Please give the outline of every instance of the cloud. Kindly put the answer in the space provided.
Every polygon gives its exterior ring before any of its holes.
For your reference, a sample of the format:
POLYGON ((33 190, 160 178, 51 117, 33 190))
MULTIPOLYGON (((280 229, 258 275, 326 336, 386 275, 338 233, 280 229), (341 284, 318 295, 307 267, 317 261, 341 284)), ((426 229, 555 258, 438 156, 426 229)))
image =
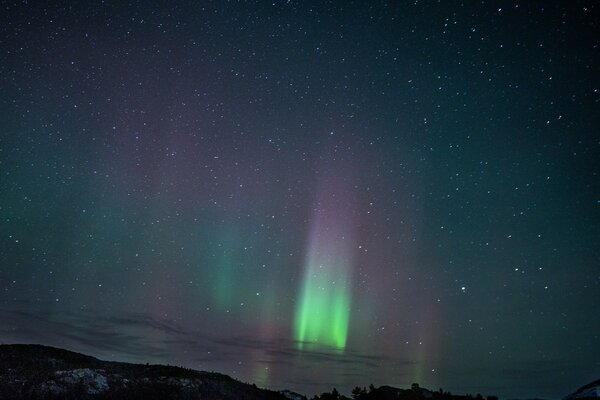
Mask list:
POLYGON ((145 335, 150 331, 161 331, 169 334, 182 332, 166 323, 141 316, 129 316, 121 318, 109 317, 100 317, 87 313, 67 313, 55 314, 51 313, 15 310, 0 310, 0 318, 4 322, 0 332, 0 340, 5 341, 14 341, 47 344, 96 355, 105 354, 125 355, 127 359, 132 357, 158 358, 163 357, 168 354, 145 335))
MULTIPOLYGON (((383 362, 391 361, 391 358, 381 355, 374 355, 362 354, 351 350, 347 350, 342 353, 335 349, 329 351, 304 349, 300 350, 296 348, 297 342, 290 340, 286 341, 281 339, 271 340, 260 340, 253 338, 238 336, 226 338, 214 339, 214 343, 230 348, 236 347, 263 351, 274 358, 279 360, 304 358, 305 361, 312 361, 322 363, 345 364, 350 364, 365 367, 377 367, 383 362)), ((405 361, 406 364, 413 364, 409 361, 405 361)))
POLYGON ((313 388, 315 392, 339 386, 350 378, 359 382, 366 376, 378 376, 393 370, 395 377, 401 377, 414 368, 414 361, 394 359, 386 355, 366 354, 350 349, 342 353, 334 349, 318 349, 313 346, 304 346, 304 350, 299 350, 295 341, 283 339, 261 339, 248 335, 224 336, 216 332, 201 332, 188 329, 173 321, 157 319, 145 314, 100 315, 93 311, 82 311, 66 313, 53 313, 46 310, 34 310, 29 304, 26 310, 0 310, 0 320, 4 321, 0 329, 0 342, 37 343, 59 347, 83 353, 107 360, 141 363, 146 362, 187 366, 195 369, 219 371, 243 380, 254 381, 256 368, 268 368, 272 380, 281 388, 313 388))

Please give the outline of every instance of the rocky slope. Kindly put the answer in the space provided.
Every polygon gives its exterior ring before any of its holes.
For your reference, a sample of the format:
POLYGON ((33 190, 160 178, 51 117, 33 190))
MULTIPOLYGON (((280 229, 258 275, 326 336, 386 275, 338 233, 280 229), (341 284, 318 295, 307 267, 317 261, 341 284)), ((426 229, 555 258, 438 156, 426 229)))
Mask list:
POLYGON ((583 386, 568 396, 566 396, 564 400, 573 400, 578 399, 576 400, 591 399, 596 399, 600 398, 600 379, 583 386))
POLYGON ((286 400, 283 394, 257 388, 256 386, 243 383, 221 374, 196 371, 183 368, 158 365, 143 365, 103 361, 77 353, 50 347, 35 345, 0 345, 0 400, 39 399, 140 399, 148 400, 159 399, 212 400, 221 399, 256 400, 261 399, 286 400))
MULTIPOLYGON (((89 399, 100 400, 137 399, 141 400, 168 399, 195 400, 306 400, 305 396, 289 391, 275 392, 237 381, 228 376, 216 373, 203 372, 177 367, 158 365, 147 365, 104 361, 85 355, 61 349, 38 345, 0 345, 0 400, 59 400, 89 399)), ((410 389, 400 389, 388 386, 364 388, 356 387, 352 394, 355 400, 484 400, 484 396, 456 395, 441 391, 430 391, 414 383, 410 389)), ((600 379, 580 388, 562 400, 600 400, 600 379)), ((345 400, 350 398, 339 394, 335 389, 331 392, 312 398, 318 400, 345 400)), ((488 396, 486 400, 499 400, 494 396, 488 396)))

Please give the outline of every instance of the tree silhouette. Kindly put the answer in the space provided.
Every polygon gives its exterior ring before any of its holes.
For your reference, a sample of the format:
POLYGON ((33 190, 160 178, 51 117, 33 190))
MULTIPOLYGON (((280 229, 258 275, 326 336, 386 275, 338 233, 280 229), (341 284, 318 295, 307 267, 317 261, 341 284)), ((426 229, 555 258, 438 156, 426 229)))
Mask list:
POLYGON ((367 399, 367 391, 365 387, 361 388, 357 386, 352 391, 352 398, 356 400, 362 400, 367 399))

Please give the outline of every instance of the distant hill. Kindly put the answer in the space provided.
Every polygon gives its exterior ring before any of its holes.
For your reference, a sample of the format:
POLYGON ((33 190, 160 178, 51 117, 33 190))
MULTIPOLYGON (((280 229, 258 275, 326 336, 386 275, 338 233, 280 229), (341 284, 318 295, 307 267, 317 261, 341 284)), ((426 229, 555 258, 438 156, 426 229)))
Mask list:
POLYGON ((111 400, 123 399, 156 400, 160 399, 205 400, 286 400, 283 394, 258 388, 235 380, 228 376, 216 373, 201 372, 177 367, 157 365, 145 365, 102 361, 89 356, 61 349, 37 345, 0 345, 0 400, 83 399, 111 400))
POLYGON ((597 400, 600 396, 600 379, 595 381, 581 387, 573 393, 565 397, 564 400, 576 400, 593 399, 597 400))
MULTIPOLYGON (((103 361, 90 356, 62 349, 38 345, 0 345, 0 400, 91 400, 118 400, 122 399, 141 400, 260 400, 307 400, 304 395, 285 390, 278 392, 258 388, 254 385, 243 383, 223 374, 197 371, 180 367, 103 361)), ((441 390, 433 391, 420 387, 415 382, 410 389, 401 389, 389 386, 363 388, 357 387, 352 391, 352 400, 484 400, 484 396, 456 395, 441 390)), ((600 396, 600 379, 581 388, 562 400, 598 400, 600 396)), ((334 390, 315 397, 311 400, 342 400, 351 399, 334 390)), ((486 400, 499 400, 494 396, 488 396, 486 400)))
MULTIPOLYGON (((420 387, 417 383, 413 383, 411 389, 401 389, 389 386, 383 386, 376 388, 372 386, 365 388, 356 387, 352 392, 353 399, 358 400, 485 400, 483 396, 479 394, 475 396, 467 395, 455 395, 441 390, 433 391, 420 387)), ((347 398, 340 395, 335 391, 331 393, 324 393, 317 399, 322 400, 344 400, 347 398)), ((497 396, 488 396, 486 400, 498 400, 497 396)))

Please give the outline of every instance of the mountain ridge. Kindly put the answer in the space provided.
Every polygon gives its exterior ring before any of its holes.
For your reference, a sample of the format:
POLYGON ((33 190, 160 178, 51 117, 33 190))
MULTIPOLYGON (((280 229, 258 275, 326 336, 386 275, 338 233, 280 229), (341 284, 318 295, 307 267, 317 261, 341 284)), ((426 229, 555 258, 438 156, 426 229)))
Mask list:
POLYGON ((105 361, 86 355, 59 348, 40 345, 13 345, 0 345, 0 400, 39 399, 142 399, 146 400, 159 399, 178 399, 193 400, 197 399, 256 400, 260 399, 285 400, 285 396, 280 393, 238 381, 226 375, 214 372, 199 371, 171 366, 105 361))
MULTIPOLYGON (((168 365, 142 364, 103 360, 84 354, 60 348, 35 344, 1 344, 0 349, 0 400, 52 400, 57 399, 108 400, 131 399, 231 400, 307 400, 306 396, 288 390, 276 391, 259 388, 255 385, 242 382, 222 373, 201 371, 168 365)), ((352 398, 358 400, 484 400, 484 396, 454 395, 448 392, 427 390, 414 383, 410 389, 402 389, 385 385, 377 388, 372 385, 368 389, 357 387, 352 391, 352 398)), ((600 379, 581 387, 562 400, 588 400, 600 398, 600 379)), ((330 393, 323 393, 319 396, 315 396, 310 400, 342 400, 351 399, 334 390, 330 393)), ((497 396, 487 396, 487 400, 498 400, 497 396)))
POLYGON ((566 397, 562 400, 574 400, 595 399, 600 398, 600 379, 599 379, 580 387, 576 391, 566 397))

